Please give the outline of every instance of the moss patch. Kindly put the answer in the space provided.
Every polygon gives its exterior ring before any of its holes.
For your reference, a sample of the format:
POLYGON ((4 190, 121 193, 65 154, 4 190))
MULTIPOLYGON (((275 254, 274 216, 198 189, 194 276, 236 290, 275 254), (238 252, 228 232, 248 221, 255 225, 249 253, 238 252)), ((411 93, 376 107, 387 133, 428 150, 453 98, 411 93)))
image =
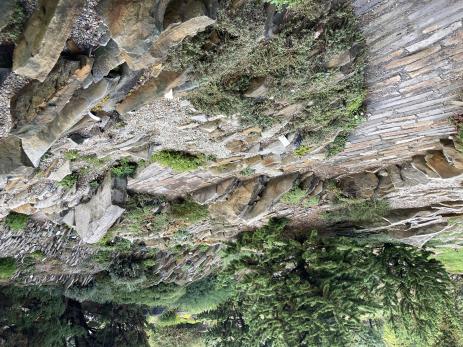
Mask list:
POLYGON ((138 165, 134 162, 132 162, 125 158, 122 158, 119 163, 111 169, 112 174, 116 176, 121 177, 133 176, 135 173, 138 165))
POLYGON ((199 168, 204 165, 207 161, 206 155, 197 155, 184 152, 167 150, 163 150, 153 154, 151 157, 151 161, 158 163, 163 166, 169 167, 176 172, 184 172, 193 171, 199 168))
POLYGON ((23 231, 26 226, 30 218, 28 215, 18 213, 14 212, 10 212, 10 213, 6 218, 5 223, 11 230, 16 231, 23 231))
POLYGON ((70 189, 74 187, 78 180, 78 175, 77 173, 73 173, 66 176, 60 181, 57 184, 66 189, 70 189))
POLYGON ((0 258, 0 280, 3 280, 11 278, 11 277, 16 271, 16 263, 15 259, 10 257, 5 257, 7 258, 0 258))

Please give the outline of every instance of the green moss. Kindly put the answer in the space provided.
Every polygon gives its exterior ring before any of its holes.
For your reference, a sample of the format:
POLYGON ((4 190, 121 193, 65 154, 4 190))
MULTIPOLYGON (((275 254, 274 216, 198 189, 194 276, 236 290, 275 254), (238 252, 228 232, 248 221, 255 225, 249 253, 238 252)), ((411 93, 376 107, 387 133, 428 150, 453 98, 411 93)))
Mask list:
POLYGON ((463 249, 459 248, 456 249, 452 248, 437 248, 436 251, 435 258, 441 262, 444 266, 448 272, 458 274, 463 274, 463 249))
POLYGON ((89 185, 92 189, 96 189, 100 186, 100 182, 96 181, 98 180, 94 180, 90 182, 89 185))
POLYGON ((312 207, 318 205, 319 201, 318 196, 313 196, 307 197, 307 192, 299 187, 293 187, 291 190, 284 194, 280 200, 283 203, 290 205, 298 205, 304 207, 312 207))
POLYGON ((59 185, 66 189, 70 189, 74 187, 78 180, 78 175, 77 173, 73 173, 66 176, 60 181, 58 182, 58 186, 59 185))
POLYGON ((298 148, 294 150, 294 154, 297 156, 301 157, 310 152, 310 147, 309 147, 305 145, 302 145, 298 147, 298 148))
POLYGON ((196 155, 183 152, 167 150, 163 150, 153 154, 151 157, 151 161, 159 163, 163 166, 168 167, 177 172, 184 172, 193 171, 197 169, 206 164, 207 160, 206 156, 202 155, 196 155))
POLYGON ((250 176, 254 174, 256 170, 251 167, 246 167, 246 168, 240 171, 240 175, 245 176, 250 176))
POLYGON ((6 217, 5 222, 6 226, 10 228, 11 230, 16 231, 23 231, 26 226, 28 222, 30 217, 27 215, 14 212, 10 212, 8 216, 6 217))
POLYGON ((297 205, 301 203, 302 201, 306 196, 306 191, 302 189, 299 187, 295 187, 283 195, 280 201, 283 203, 291 205, 297 205))
POLYGON ((3 280, 11 278, 11 277, 16 271, 16 262, 14 258, 10 257, 5 257, 7 258, 0 258, 0 280, 3 280))
POLYGON ((128 159, 124 158, 122 159, 121 159, 118 165, 114 166, 111 170, 112 174, 116 176, 121 177, 133 176, 136 171, 137 167, 137 164, 133 162, 130 162, 128 159))
POLYGON ((148 206, 144 206, 146 207, 132 209, 127 211, 124 215, 124 220, 120 224, 115 227, 116 231, 128 232, 132 234, 151 233, 158 233, 164 230, 167 226, 169 222, 168 217, 165 213, 157 214, 153 213, 152 207, 148 206))
POLYGON ((173 218, 177 220, 186 222, 190 223, 194 223, 207 218, 208 214, 208 210, 207 206, 201 205, 190 200, 187 200, 180 203, 176 203, 172 205, 171 212, 173 218))
POLYGON ((87 156, 83 156, 81 159, 88 163, 90 165, 94 167, 100 167, 104 165, 104 164, 108 162, 108 159, 106 158, 99 158, 95 155, 85 155, 87 156))
POLYGON ((347 142, 348 136, 347 134, 341 134, 337 136, 336 136, 335 140, 327 146, 327 157, 329 158, 334 156, 342 152, 344 149, 347 142))
POLYGON ((64 154, 64 158, 68 160, 73 161, 77 160, 80 156, 79 151, 74 149, 72 150, 66 151, 64 154))

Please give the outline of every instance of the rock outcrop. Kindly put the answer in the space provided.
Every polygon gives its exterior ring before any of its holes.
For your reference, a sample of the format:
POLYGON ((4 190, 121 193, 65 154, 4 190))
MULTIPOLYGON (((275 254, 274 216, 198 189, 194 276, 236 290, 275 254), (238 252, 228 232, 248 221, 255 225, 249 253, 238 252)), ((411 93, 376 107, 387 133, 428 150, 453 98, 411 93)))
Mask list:
POLYGON ((82 9, 84 4, 84 0, 41 0, 37 8, 29 19, 21 39, 15 48, 13 60, 13 70, 17 73, 43 82, 58 60, 75 21, 82 9))
MULTIPOLYGON (((289 9, 279 13, 274 7, 246 9, 246 15, 262 24, 261 32, 245 37, 251 41, 245 58, 225 49, 225 43, 238 46, 240 30, 227 30, 217 13, 218 1, 174 0, 102 0, 97 7, 103 21, 94 26, 109 33, 86 50, 68 40, 73 24, 85 1, 55 0, 39 2, 13 52, 13 73, 7 78, 10 95, 2 91, 1 114, 9 114, 12 127, 0 139, 0 220, 14 212, 31 217, 23 232, 16 234, 1 220, 0 253, 20 259, 37 249, 58 260, 55 272, 49 274, 44 264, 31 279, 19 270, 15 278, 30 283, 58 282, 87 284, 95 274, 107 270, 109 264, 100 264, 94 259, 106 234, 113 238, 105 247, 117 247, 120 238, 144 254, 156 249, 153 285, 163 282, 183 284, 204 277, 220 265, 220 247, 240 232, 262 226, 273 218, 287 218, 294 230, 312 228, 328 234, 359 233, 366 236, 381 234, 419 247, 448 230, 450 217, 463 215, 463 161, 456 127, 448 118, 463 113, 460 78, 463 5, 451 1, 435 15, 432 2, 352 1, 353 7, 360 20, 368 56, 366 109, 362 108, 362 95, 350 95, 348 100, 333 99, 326 106, 323 94, 306 93, 298 87, 319 88, 316 78, 293 87, 291 78, 278 79, 276 67, 270 74, 261 65, 249 67, 245 76, 237 67, 212 60, 214 55, 242 62, 258 60, 283 65, 287 71, 298 70, 293 64, 309 62, 322 80, 333 89, 358 71, 352 67, 360 58, 359 41, 325 54, 324 22, 310 29, 310 52, 304 51, 303 59, 296 54, 291 36, 281 40, 290 54, 267 57, 268 50, 278 43, 279 33, 296 18, 289 9), (388 210, 371 224, 339 218, 331 221, 325 215, 356 204, 379 201, 388 205, 388 210), (337 111, 348 108, 350 117, 368 118, 347 137, 354 123, 344 124, 337 111), (346 149, 331 157, 328 148, 340 145, 347 141, 346 149), (208 75, 211 66, 222 68, 224 74, 208 75), (303 138, 309 136, 319 142, 305 143, 303 138), (19 75, 34 79, 17 82, 19 75), (174 209, 183 203, 187 212, 174 209), (125 223, 133 228, 117 229, 125 223), (200 89, 208 82, 209 90, 200 89)), ((243 2, 232 2, 222 15, 234 16, 243 2)), ((1 4, 9 11, 10 1, 1 4)))

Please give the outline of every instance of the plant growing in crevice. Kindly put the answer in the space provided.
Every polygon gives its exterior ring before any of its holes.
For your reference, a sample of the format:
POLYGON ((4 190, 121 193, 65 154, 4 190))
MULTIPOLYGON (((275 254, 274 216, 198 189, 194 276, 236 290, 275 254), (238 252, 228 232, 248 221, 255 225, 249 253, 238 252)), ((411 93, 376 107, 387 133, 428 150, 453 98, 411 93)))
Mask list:
POLYGON ((68 190, 74 187, 78 180, 78 175, 77 173, 73 173, 66 176, 60 181, 57 183, 62 187, 68 190))
POLYGON ((193 171, 199 168, 207 163, 207 159, 205 155, 201 154, 192 154, 185 152, 169 150, 162 150, 155 153, 151 156, 151 161, 158 163, 163 166, 171 168, 174 172, 184 172, 193 171))
POLYGON ((0 258, 0 280, 5 280, 11 278, 11 277, 16 271, 17 267, 15 259, 11 257, 3 257, 5 258, 0 258))
POLYGON ((117 165, 113 166, 111 170, 111 173, 116 176, 120 177, 124 177, 133 176, 135 173, 138 165, 134 162, 130 161, 126 158, 122 158, 117 165))
POLYGON ((5 221, 6 226, 11 230, 16 231, 21 231, 25 229, 30 218, 28 215, 23 214, 14 212, 10 212, 6 218, 5 221))

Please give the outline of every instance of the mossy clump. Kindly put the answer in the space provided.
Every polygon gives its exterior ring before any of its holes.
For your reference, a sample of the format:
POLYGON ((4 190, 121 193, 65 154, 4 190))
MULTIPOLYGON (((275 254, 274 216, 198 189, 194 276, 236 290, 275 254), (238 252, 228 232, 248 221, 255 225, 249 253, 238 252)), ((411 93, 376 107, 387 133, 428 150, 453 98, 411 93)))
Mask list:
POLYGON ((11 278, 16 271, 17 267, 15 259, 11 257, 6 257, 4 258, 0 258, 0 280, 5 280, 11 278))
POLYGON ((174 203, 171 207, 171 214, 174 219, 185 222, 191 223, 195 223, 204 219, 208 216, 208 210, 207 206, 199 204, 191 200, 186 200, 179 203, 174 203))
POLYGON ((73 173, 66 176, 60 181, 58 183, 60 186, 68 190, 74 187, 78 180, 78 175, 77 173, 73 173))
POLYGON ((14 212, 10 212, 8 216, 6 217, 5 222, 6 226, 11 230, 16 231, 20 231, 24 230, 30 218, 28 215, 18 213, 14 212))
POLYGON ((308 197, 306 191, 297 186, 284 194, 280 200, 282 203, 295 206, 298 205, 304 207, 312 207, 318 205, 319 201, 318 196, 312 196, 308 197))
POLYGON ((301 157, 310 152, 310 147, 309 147, 305 145, 302 145, 300 146, 294 150, 294 154, 299 157, 301 157))
POLYGON ((65 152, 64 155, 63 155, 66 160, 74 161, 78 159, 79 159, 80 155, 78 150, 74 149, 73 149, 65 152))
POLYGON ((251 167, 248 167, 244 168, 244 169, 240 171, 240 175, 243 176, 251 176, 257 171, 253 168, 251 167))
POLYGON ((193 171, 199 168, 207 163, 207 157, 202 154, 197 155, 179 151, 167 150, 162 150, 155 153, 151 156, 151 161, 158 163, 163 166, 171 168, 174 172, 186 172, 193 171))
POLYGON ((111 173, 116 176, 120 177, 124 177, 133 176, 135 173, 138 165, 134 162, 132 162, 125 158, 124 158, 120 160, 119 164, 118 164, 111 169, 111 173))

